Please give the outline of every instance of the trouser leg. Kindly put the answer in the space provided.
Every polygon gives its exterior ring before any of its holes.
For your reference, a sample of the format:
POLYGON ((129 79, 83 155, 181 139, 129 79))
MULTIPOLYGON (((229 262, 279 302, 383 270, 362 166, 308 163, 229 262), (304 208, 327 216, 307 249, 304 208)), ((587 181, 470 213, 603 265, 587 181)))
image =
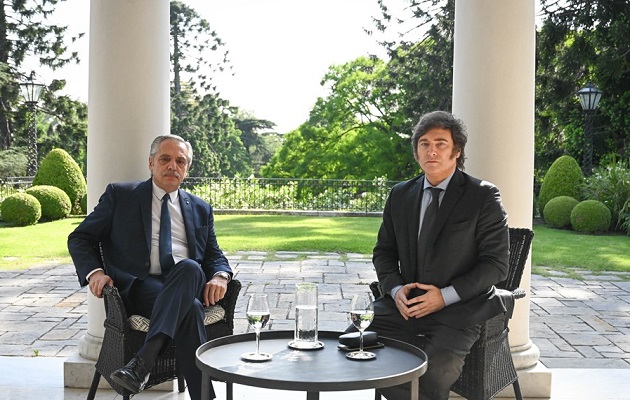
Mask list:
POLYGON ((192 260, 183 260, 174 266, 167 277, 151 276, 143 281, 137 281, 132 288, 133 294, 133 312, 150 318, 150 324, 146 339, 147 343, 163 335, 175 341, 178 363, 186 380, 191 399, 195 400, 200 398, 201 388, 201 373, 195 363, 195 352, 199 345, 208 341, 203 323, 204 313, 203 306, 200 300, 205 281, 205 275, 198 263, 192 260))
MULTIPOLYGON (((475 326, 465 329, 457 329, 446 326, 429 317, 406 320, 401 316, 392 299, 388 297, 375 301, 375 316, 374 320, 368 329, 376 332, 381 336, 389 337, 409 343, 423 349, 427 355, 428 359, 427 371, 420 379, 419 397, 423 400, 448 400, 451 385, 457 380, 463 368, 464 360, 470 349, 479 336, 479 326, 475 326)), ((410 384, 378 390, 389 400, 398 400, 409 399, 410 384)))

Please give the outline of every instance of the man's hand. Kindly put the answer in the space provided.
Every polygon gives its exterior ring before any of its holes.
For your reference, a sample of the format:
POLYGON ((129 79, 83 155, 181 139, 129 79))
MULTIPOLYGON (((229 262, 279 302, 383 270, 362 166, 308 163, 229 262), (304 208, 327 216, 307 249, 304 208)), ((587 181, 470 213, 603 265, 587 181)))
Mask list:
POLYGON ((417 283, 411 283, 403 286, 396 294, 395 303, 399 311, 405 320, 412 318, 420 318, 440 310, 445 307, 445 304, 440 289, 436 286, 417 283), (424 294, 408 299, 409 294, 416 288, 426 292, 424 294))
POLYGON ((214 305, 220 300, 224 297, 227 291, 228 280, 218 276, 214 276, 210 281, 206 283, 204 291, 204 306, 207 307, 210 305, 214 305))
POLYGON ((98 298, 102 298, 102 289, 106 286, 113 286, 113 280, 107 275, 102 271, 96 271, 90 276, 89 281, 89 287, 92 294, 98 298))

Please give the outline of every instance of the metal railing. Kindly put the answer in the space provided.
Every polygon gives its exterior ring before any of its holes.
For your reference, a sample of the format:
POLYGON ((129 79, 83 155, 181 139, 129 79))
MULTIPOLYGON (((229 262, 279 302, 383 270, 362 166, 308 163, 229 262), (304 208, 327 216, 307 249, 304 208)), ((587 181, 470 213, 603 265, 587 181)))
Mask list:
POLYGON ((273 210, 298 211, 380 213, 383 209, 389 190, 396 182, 379 179, 370 181, 364 180, 304 179, 284 178, 187 178, 183 185, 187 190, 209 202, 216 210, 273 210))
POLYGON ((24 190, 32 186, 33 177, 9 177, 0 179, 0 203, 7 197, 13 194, 24 190))
MULTIPOLYGON (((181 187, 211 203, 215 210, 244 210, 340 212, 369 213, 381 213, 390 189, 397 182, 379 178, 372 180, 302 179, 290 178, 219 178, 187 177, 181 187)), ((0 202, 7 196, 30 187, 32 183, 32 177, 13 177, 0 180, 0 202)))

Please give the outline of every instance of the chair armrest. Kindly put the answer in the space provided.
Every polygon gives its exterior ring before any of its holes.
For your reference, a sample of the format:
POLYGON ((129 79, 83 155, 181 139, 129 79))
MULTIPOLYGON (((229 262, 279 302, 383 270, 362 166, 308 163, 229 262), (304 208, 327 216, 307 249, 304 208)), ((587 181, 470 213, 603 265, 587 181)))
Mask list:
POLYGON ((233 329, 233 321, 236 305, 237 299, 242 286, 240 281, 236 279, 232 279, 228 284, 227 291, 223 299, 220 300, 218 304, 225 310, 224 320, 230 324, 233 329))
POLYGON ((106 329, 111 329, 118 333, 122 334, 130 330, 127 313, 117 288, 114 286, 105 286, 103 289, 103 294, 106 316, 104 324, 106 329))

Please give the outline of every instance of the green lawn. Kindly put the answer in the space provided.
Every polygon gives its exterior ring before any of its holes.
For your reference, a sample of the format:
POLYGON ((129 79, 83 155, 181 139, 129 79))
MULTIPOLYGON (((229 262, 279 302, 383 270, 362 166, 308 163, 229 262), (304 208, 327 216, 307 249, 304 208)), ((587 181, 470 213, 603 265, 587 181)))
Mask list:
MULTIPOLYGON (((378 228, 380 224, 380 218, 368 217, 310 217, 279 215, 216 215, 215 226, 220 245, 228 254, 240 251, 311 251, 370 254, 374 245, 378 228)), ((583 235, 571 231, 551 229, 544 225, 534 225, 533 260, 534 272, 545 273, 538 266, 550 267, 556 270, 586 269, 596 273, 606 271, 630 271, 630 237, 619 235, 583 235)), ((22 269, 42 264, 70 262, 66 246, 66 238, 83 218, 68 218, 68 219, 25 227, 9 227, 0 224, 0 270, 22 269)))

